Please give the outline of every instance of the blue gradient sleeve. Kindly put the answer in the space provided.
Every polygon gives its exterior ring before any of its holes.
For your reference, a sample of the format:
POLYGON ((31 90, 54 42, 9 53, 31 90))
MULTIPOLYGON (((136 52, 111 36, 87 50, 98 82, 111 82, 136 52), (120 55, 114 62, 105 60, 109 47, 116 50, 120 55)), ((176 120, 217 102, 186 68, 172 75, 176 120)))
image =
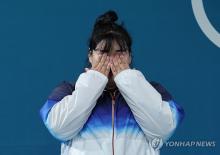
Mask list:
POLYGON ((40 110, 40 115, 43 121, 46 122, 47 117, 49 112, 54 105, 58 102, 62 100, 65 96, 70 95, 71 95, 74 89, 74 85, 65 81, 64 81, 56 87, 49 96, 45 103, 40 110))
POLYGON ((177 126, 178 125, 183 121, 183 120, 185 116, 185 113, 183 107, 176 103, 173 98, 171 94, 160 84, 154 81, 152 81, 150 82, 153 87, 161 94, 162 98, 163 101, 167 101, 169 103, 171 110, 173 114, 174 120, 177 126))

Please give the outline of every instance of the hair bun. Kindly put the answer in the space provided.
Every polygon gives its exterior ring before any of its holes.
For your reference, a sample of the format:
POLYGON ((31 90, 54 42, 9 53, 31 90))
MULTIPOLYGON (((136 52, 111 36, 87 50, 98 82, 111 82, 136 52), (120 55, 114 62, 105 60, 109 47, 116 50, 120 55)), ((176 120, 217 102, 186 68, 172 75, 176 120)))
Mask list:
POLYGON ((97 18, 96 20, 96 24, 111 24, 115 22, 116 20, 117 22, 118 17, 115 11, 109 10, 111 11, 108 11, 102 15, 97 18))

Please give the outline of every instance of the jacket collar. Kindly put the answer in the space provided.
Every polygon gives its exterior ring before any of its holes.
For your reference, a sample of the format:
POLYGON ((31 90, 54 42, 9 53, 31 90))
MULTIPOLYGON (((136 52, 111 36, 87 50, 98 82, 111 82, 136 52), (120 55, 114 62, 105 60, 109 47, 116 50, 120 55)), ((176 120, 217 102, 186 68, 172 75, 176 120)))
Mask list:
POLYGON ((116 87, 116 89, 112 90, 108 90, 105 88, 102 94, 103 97, 104 94, 108 94, 110 96, 112 96, 110 95, 115 93, 116 98, 120 93, 119 89, 116 87))

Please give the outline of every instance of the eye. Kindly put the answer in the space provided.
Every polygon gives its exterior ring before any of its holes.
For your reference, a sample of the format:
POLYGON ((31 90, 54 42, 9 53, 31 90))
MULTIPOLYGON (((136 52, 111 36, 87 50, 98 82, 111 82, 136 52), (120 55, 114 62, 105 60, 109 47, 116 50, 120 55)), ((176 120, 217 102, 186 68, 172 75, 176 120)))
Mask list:
POLYGON ((107 50, 99 50, 103 53, 107 53, 109 51, 107 50))
POLYGON ((119 52, 117 53, 122 52, 121 48, 120 50, 116 50, 116 52, 119 52))
POLYGON ((109 51, 102 49, 104 50, 100 49, 95 49, 95 51, 94 49, 95 53, 101 55, 108 52, 109 51))
POLYGON ((119 53, 124 52, 124 50, 120 49, 121 50, 117 50, 115 51, 119 53))

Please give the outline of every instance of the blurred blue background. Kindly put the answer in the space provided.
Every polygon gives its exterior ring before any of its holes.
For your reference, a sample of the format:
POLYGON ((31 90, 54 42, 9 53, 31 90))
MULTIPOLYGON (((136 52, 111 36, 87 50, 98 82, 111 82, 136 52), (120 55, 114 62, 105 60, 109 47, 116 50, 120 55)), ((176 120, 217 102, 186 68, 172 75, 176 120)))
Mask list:
MULTIPOLYGON (((186 117, 173 136, 169 141, 216 141, 215 147, 176 147, 164 146, 161 151, 161 154, 178 155, 220 155, 220 132, 219 113, 220 103, 219 99, 220 77, 220 49, 216 46, 203 34, 196 21, 193 14, 190 0, 182 1, 173 0, 165 1, 153 0, 143 1, 111 0, 106 1, 102 0, 83 0, 79 1, 67 0, 62 1, 54 0, 22 0, 18 1, 14 0, 0 0, 0 69, 1 73, 0 80, 1 89, 0 128, 0 155, 47 155, 51 154, 56 155, 60 154, 60 143, 50 135, 39 116, 39 110, 46 100, 48 95, 55 86, 64 80, 71 81, 77 80, 84 67, 87 55, 88 48, 87 43, 89 37, 96 17, 101 14, 110 9, 115 9, 118 13, 120 21, 124 21, 126 27, 133 38, 133 60, 135 68, 141 70, 145 75, 146 79, 159 82, 168 89, 178 103, 184 107, 186 113, 186 117)), ((208 17, 215 28, 220 32, 220 1, 216 0, 204 1, 205 9, 208 17)))

